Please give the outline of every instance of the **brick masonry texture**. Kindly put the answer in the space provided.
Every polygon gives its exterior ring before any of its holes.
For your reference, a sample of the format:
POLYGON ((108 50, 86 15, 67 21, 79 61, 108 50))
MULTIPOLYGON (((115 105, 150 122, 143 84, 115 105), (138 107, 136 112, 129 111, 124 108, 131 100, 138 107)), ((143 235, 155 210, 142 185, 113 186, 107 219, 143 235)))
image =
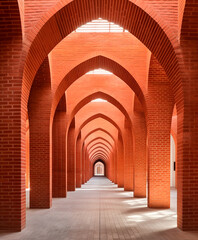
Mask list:
POLYGON ((175 179, 177 190, 177 226, 183 230, 198 230, 198 110, 198 80, 198 4, 196 0, 82 0, 33 0, 1 0, 0 5, 0 208, 0 231, 21 231, 26 226, 26 188, 30 188, 30 208, 52 208, 52 198, 66 198, 69 191, 74 191, 93 178, 95 162, 101 161, 104 165, 106 177, 126 191, 133 191, 135 197, 147 198, 147 206, 151 208, 170 208, 170 135, 172 135, 176 146, 176 166, 175 179), (129 32, 87 33, 75 32, 76 28, 99 17, 120 25, 129 32), (96 75, 86 73, 97 68, 101 68, 113 73, 96 75), (91 102, 99 97, 107 102, 91 102))

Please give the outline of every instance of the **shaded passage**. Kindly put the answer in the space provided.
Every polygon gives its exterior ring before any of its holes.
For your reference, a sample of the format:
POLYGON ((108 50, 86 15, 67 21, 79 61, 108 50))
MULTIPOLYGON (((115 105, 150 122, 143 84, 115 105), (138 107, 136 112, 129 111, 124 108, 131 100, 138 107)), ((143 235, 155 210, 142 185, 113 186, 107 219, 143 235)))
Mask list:
POLYGON ((53 207, 50 209, 44 209, 40 210, 30 209, 27 212, 27 226, 21 233, 12 233, 0 234, 0 238, 7 240, 36 240, 40 239, 45 240, 59 240, 92 239, 102 240, 106 239, 110 240, 115 239, 131 239, 162 240, 178 240, 184 239, 193 240, 198 239, 198 233, 183 232, 176 228, 176 190, 171 190, 171 209, 166 210, 160 209, 150 209, 146 207, 146 199, 138 198, 133 198, 133 192, 124 192, 122 188, 119 188, 105 177, 94 177, 85 184, 74 192, 69 192, 67 198, 53 199, 53 207))

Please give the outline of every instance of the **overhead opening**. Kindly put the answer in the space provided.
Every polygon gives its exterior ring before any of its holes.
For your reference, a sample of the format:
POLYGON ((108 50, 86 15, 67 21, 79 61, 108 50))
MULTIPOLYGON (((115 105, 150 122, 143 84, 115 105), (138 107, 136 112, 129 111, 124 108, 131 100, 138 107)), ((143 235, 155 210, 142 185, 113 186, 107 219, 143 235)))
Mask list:
POLYGON ((94 176, 104 176, 105 171, 104 168, 104 164, 103 163, 99 161, 99 162, 96 163, 94 167, 94 176))
POLYGON ((108 101, 101 98, 98 98, 91 101, 92 102, 108 102, 108 101))
POLYGON ((118 25, 112 22, 110 22, 101 18, 97 18, 99 19, 93 20, 83 25, 76 29, 76 32, 101 32, 99 33, 110 32, 114 33, 121 32, 129 32, 125 29, 124 29, 118 25))
POLYGON ((85 74, 114 74, 112 72, 99 68, 97 69, 95 69, 88 72, 85 74))

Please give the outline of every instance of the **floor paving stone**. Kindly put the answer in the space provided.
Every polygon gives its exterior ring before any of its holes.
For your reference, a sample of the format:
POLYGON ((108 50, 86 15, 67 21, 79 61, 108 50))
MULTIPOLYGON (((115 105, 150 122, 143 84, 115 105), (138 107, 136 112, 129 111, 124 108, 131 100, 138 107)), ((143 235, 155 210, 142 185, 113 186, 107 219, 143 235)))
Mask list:
POLYGON ((89 240, 110 240, 123 239, 146 240, 198 240, 198 232, 183 232, 177 228, 176 222, 177 218, 176 211, 176 190, 171 188, 171 208, 166 210, 162 209, 148 209, 146 203, 146 199, 142 198, 134 198, 132 192, 126 192, 121 188, 119 188, 105 177, 93 177, 90 181, 74 192, 69 192, 67 198, 53 199, 53 207, 50 209, 27 209, 27 224, 25 229, 19 233, 0 233, 0 239, 5 240, 80 240, 84 239, 89 240))

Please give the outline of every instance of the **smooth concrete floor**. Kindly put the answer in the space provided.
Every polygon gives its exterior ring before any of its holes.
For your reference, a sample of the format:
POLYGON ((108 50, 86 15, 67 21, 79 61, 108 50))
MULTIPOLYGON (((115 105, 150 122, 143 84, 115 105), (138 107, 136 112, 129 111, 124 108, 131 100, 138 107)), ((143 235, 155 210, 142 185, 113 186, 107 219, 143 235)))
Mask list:
POLYGON ((117 186, 104 177, 94 177, 87 183, 83 185, 81 189, 78 189, 74 192, 69 192, 67 198, 53 199, 53 207, 50 209, 27 209, 27 222, 26 227, 21 233, 0 233, 0 239, 7 240, 79 240, 83 239, 92 240, 96 239, 99 240, 125 239, 150 240, 198 240, 198 233, 190 232, 183 232, 176 227, 176 191, 171 189, 171 209, 166 210, 158 209, 150 209, 146 207, 146 199, 138 198, 133 198, 133 192, 124 192, 122 188, 117 188, 117 186))

